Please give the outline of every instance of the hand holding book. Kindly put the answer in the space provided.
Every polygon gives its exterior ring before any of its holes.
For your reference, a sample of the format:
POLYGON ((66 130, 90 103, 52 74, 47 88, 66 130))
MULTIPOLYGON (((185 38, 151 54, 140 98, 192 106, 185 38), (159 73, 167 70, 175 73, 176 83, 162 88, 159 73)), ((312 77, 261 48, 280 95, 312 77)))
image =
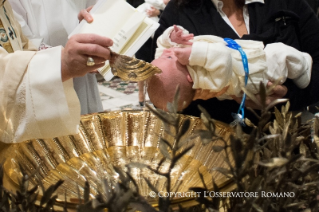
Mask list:
POLYGON ((124 55, 132 57, 136 52, 147 40, 155 31, 158 28, 159 24, 151 20, 131 6, 124 0, 111 0, 103 1, 99 0, 90 12, 94 20, 94 21, 90 24, 83 20, 78 27, 71 33, 69 37, 75 34, 82 33, 92 33, 111 38, 115 44, 110 49, 115 53, 113 57, 121 58, 119 61, 124 62, 130 61, 130 63, 135 65, 131 67, 136 67, 138 63, 140 67, 139 71, 131 68, 126 70, 123 68, 129 68, 129 65, 124 65, 118 66, 119 62, 115 63, 116 67, 113 65, 113 69, 111 72, 111 67, 108 61, 106 61, 105 66, 98 70, 106 80, 110 80, 113 76, 112 72, 116 73, 120 77, 124 77, 124 80, 129 80, 138 81, 143 80, 142 78, 147 76, 151 73, 155 73, 159 71, 159 69, 154 69, 154 66, 143 61, 137 62, 138 60, 134 58, 127 59, 124 55), (137 77, 133 78, 134 74, 130 74, 135 70, 137 77), (124 54, 122 55, 119 57, 118 54, 124 54))

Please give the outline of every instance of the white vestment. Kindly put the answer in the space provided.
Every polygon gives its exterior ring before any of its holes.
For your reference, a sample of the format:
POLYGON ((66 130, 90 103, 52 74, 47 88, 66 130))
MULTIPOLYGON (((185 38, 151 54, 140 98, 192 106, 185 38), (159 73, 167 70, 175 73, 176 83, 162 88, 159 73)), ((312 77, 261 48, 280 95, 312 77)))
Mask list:
MULTIPOLYGON (((137 7, 137 10, 142 13, 144 13, 147 17, 147 10, 151 9, 151 7, 153 7, 158 10, 164 10, 166 5, 164 4, 163 0, 145 0, 145 3, 144 3, 137 7)), ((156 22, 160 21, 158 16, 154 16, 152 17, 148 17, 151 19, 156 22)))
MULTIPOLYGON (((41 39, 46 44, 52 46, 65 45, 68 39, 68 36, 78 24, 79 22, 77 18, 79 11, 95 4, 97 0, 8 0, 12 6, 16 18, 19 22, 22 28, 23 33, 33 42, 40 45, 41 39)), ((95 74, 89 73, 82 77, 74 78, 74 86, 81 104, 81 114, 85 114, 97 112, 101 112, 103 109, 97 85, 95 74)))
POLYGON ((73 84, 72 80, 68 80, 62 83, 61 78, 61 53, 62 47, 60 46, 37 52, 35 48, 22 33, 19 23, 15 19, 10 4, 6 1, 4 4, 0 3, 0 19, 3 24, 7 34, 11 35, 7 26, 10 25, 10 30, 14 32, 15 36, 12 45, 14 52, 9 54, 3 47, 0 47, 0 141, 7 143, 14 143, 36 138, 49 138, 77 133, 80 119, 80 105, 76 94, 73 88, 73 84))

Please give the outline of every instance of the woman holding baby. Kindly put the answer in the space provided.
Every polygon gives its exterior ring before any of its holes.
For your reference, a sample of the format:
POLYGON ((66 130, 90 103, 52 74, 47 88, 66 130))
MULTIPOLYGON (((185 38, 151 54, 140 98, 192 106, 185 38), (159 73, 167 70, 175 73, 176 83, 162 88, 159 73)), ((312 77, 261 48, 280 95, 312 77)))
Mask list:
MULTIPOLYGON (((165 9, 159 21, 161 27, 155 32, 154 41, 168 28, 174 25, 180 25, 195 36, 202 35, 213 35, 225 38, 262 41, 265 45, 279 42, 303 52, 307 53, 312 57, 313 63, 310 83, 306 88, 300 89, 289 79, 282 85, 277 85, 274 90, 273 94, 267 98, 267 102, 269 103, 279 98, 289 98, 291 105, 291 110, 299 110, 306 106, 319 101, 319 87, 317 83, 319 79, 319 22, 314 13, 304 0, 196 0, 172 0, 165 9)), ((233 121, 233 117, 230 114, 237 111, 242 98, 233 98, 236 100, 225 100, 221 101, 216 98, 210 98, 211 96, 206 90, 196 90, 194 101, 182 112, 191 115, 199 116, 200 112, 197 105, 203 106, 210 114, 215 119, 229 123, 233 121)), ((246 105, 255 109, 261 109, 251 101, 246 100, 246 105)), ((256 121, 255 116, 247 110, 245 112, 247 118, 256 121)))

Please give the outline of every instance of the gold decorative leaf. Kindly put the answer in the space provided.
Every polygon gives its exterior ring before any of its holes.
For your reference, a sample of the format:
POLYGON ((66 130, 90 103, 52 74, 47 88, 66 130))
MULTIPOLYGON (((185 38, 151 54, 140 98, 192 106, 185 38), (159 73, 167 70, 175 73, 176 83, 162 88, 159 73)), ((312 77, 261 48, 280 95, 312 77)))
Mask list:
POLYGON ((297 113, 294 117, 295 118, 301 117, 302 113, 303 112, 301 112, 297 113))
POLYGON ((286 158, 272 158, 267 162, 269 163, 260 162, 258 163, 262 166, 264 166, 272 168, 276 167, 280 167, 288 163, 288 159, 286 158))
POLYGON ((290 104, 289 100, 286 104, 285 109, 286 114, 289 110, 290 106, 290 104))
POLYGON ((273 126, 276 133, 279 131, 276 131, 282 129, 279 125, 277 121, 275 120, 274 119, 273 126))
POLYGON ((256 127, 249 119, 245 118, 245 124, 250 127, 256 127))
POLYGON ((307 149, 306 151, 307 147, 306 146, 302 141, 299 147, 300 154, 304 155, 305 157, 306 155, 306 153, 307 149))
POLYGON ((256 169, 260 161, 260 154, 258 151, 254 156, 254 164, 256 165, 255 167, 256 169))
POLYGON ((276 104, 283 103, 288 101, 288 99, 276 99, 276 100, 272 102, 267 106, 265 110, 267 111, 271 109, 270 108, 274 107, 276 104))
POLYGON ((283 118, 281 113, 280 112, 277 108, 276 106, 275 109, 275 114, 276 120, 280 126, 283 126, 284 124, 283 118))
POLYGON ((264 108, 266 104, 266 88, 265 86, 261 81, 259 87, 260 89, 260 93, 259 91, 261 102, 261 103, 263 106, 264 108))
POLYGON ((269 126, 269 130, 271 134, 276 134, 277 133, 273 127, 271 126, 269 126))
POLYGON ((264 148, 263 156, 264 160, 265 158, 266 160, 271 158, 272 154, 272 153, 268 148, 264 148))

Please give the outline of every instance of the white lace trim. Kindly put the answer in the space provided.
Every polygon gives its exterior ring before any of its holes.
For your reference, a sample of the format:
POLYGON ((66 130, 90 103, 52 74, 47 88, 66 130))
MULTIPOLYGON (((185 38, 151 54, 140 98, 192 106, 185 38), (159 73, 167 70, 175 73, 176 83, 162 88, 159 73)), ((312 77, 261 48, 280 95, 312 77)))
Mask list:
POLYGON ((14 125, 15 132, 13 136, 14 136, 14 140, 17 141, 22 134, 23 134, 24 130, 29 130, 27 129, 23 129, 25 128, 25 124, 22 123, 26 123, 26 75, 25 75, 17 91, 14 111, 12 116, 15 121, 15 127, 14 125))

